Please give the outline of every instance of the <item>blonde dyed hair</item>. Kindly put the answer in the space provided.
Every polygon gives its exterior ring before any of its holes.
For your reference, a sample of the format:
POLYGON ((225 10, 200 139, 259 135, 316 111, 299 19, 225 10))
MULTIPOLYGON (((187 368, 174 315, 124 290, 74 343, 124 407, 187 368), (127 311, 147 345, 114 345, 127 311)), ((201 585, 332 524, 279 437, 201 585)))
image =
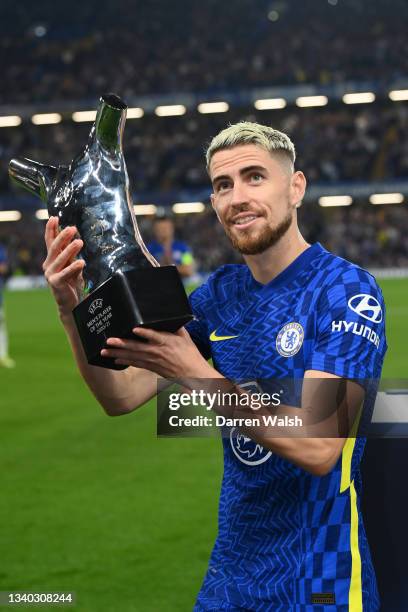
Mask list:
POLYGON ((290 138, 284 133, 268 126, 252 122, 242 121, 238 123, 230 125, 217 134, 211 141, 205 153, 207 170, 208 172, 212 157, 217 151, 247 144, 251 144, 256 145, 272 154, 276 153, 285 155, 290 161, 293 168, 296 157, 296 153, 294 145, 290 138))

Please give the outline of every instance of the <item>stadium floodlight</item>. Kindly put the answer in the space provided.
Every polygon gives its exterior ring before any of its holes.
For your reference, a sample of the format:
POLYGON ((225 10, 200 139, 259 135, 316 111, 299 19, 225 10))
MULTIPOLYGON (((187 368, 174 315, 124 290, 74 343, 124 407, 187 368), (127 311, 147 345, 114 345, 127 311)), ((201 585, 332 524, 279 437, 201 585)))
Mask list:
POLYGON ((75 122, 92 122, 95 120, 96 116, 96 111, 94 110, 90 110, 88 111, 78 111, 73 113, 72 116, 72 120, 75 122))
POLYGON ((218 113, 227 112, 229 109, 229 103, 220 101, 218 102, 208 102, 199 104, 197 108, 198 112, 203 114, 218 113))
POLYGON ((186 114, 186 106, 179 104, 175 105, 168 105, 160 106, 156 107, 155 112, 156 115, 161 117, 168 116, 178 116, 186 114))
POLYGON ((309 107, 324 106, 328 104, 328 100, 327 96, 321 95, 317 95, 315 96, 301 96, 296 99, 296 105, 299 107, 309 107))
POLYGON ((58 113, 42 113, 40 114, 34 114, 31 118, 32 123, 36 125, 58 124, 62 121, 62 116, 58 113))
POLYGON ((49 216, 48 211, 47 209, 38 209, 35 213, 36 218, 40 220, 48 220, 49 216))
POLYGON ((18 126, 22 123, 22 119, 20 116, 16 115, 11 115, 9 116, 0 116, 0 127, 13 127, 18 126))
POLYGON ((156 205, 152 204, 137 204, 139 205, 134 205, 134 212, 137 216, 146 215, 152 215, 156 214, 157 210, 157 209, 156 205))
POLYGON ((186 202, 184 203, 177 203, 173 204, 172 208, 173 212, 177 214, 190 213, 199 213, 205 211, 205 204, 201 202, 186 202))
POLYGON ((284 98, 272 98, 268 99, 259 99, 254 101, 254 107, 258 110, 265 110, 280 109, 286 107, 287 103, 284 98))
POLYGON ((372 194, 369 198, 370 203, 375 205, 386 204, 401 204, 404 200, 404 195, 401 193, 384 193, 380 194, 372 194))
POLYGON ((360 92, 356 93, 348 93, 343 95, 342 99, 345 104, 352 104, 371 103, 375 101, 376 97, 373 92, 360 92))
POLYGON ((347 195, 337 195, 335 196, 323 196, 319 198, 318 202, 320 206, 325 207, 348 206, 352 204, 353 200, 351 196, 347 195))
POLYGON ((408 89, 403 89, 405 90, 393 90, 389 92, 389 98, 393 101, 404 101, 408 100, 408 89))
POLYGON ((128 108, 127 111, 127 119, 137 119, 143 117, 144 113, 143 109, 139 107, 134 107, 132 108, 128 108))
POLYGON ((6 210, 4 211, 0 211, 0 222, 5 222, 18 221, 22 218, 21 212, 20 212, 16 210, 6 210))

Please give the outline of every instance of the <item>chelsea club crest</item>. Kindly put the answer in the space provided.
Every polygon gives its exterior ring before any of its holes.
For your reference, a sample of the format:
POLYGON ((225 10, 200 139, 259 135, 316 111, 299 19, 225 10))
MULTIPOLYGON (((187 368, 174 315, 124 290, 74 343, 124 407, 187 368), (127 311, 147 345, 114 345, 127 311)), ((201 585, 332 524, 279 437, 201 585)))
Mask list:
POLYGON ((302 325, 296 322, 290 322, 283 326, 279 332, 276 339, 276 346, 278 353, 284 357, 292 357, 299 351, 303 343, 304 337, 304 331, 302 325))

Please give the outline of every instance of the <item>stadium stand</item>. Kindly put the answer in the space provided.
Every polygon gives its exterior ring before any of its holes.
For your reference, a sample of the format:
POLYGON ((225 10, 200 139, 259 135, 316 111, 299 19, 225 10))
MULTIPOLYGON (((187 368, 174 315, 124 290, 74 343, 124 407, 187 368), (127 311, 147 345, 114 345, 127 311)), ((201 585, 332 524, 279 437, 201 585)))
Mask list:
POLYGON ((13 10, 13 19, 10 19, 10 2, 4 2, 0 8, 2 95, 4 103, 9 104, 69 99, 94 98, 107 89, 121 92, 125 98, 147 94, 198 91, 213 93, 227 88, 240 89, 244 87, 313 83, 322 84, 350 81, 374 81, 389 82, 407 74, 406 37, 405 21, 407 6, 404 0, 393 0, 392 7, 384 0, 372 3, 361 0, 324 1, 306 0, 300 3, 287 0, 254 2, 245 0, 235 3, 233 12, 228 4, 214 0, 179 0, 170 6, 163 0, 135 5, 131 0, 122 0, 119 5, 92 0, 74 5, 44 0, 28 10, 29 0, 22 0, 13 10))
MULTIPOLYGON (((408 9, 404 0, 394 0, 392 12, 385 0, 373 4, 358 0, 252 2, 241 0, 232 12, 225 3, 180 0, 169 10, 165 0, 145 3, 136 9, 130 0, 121 0, 120 7, 91 0, 74 7, 45 0, 34 7, 24 0, 11 10, 8 2, 0 7, 0 65, 2 72, 0 116, 16 114, 22 117, 22 125, 0 129, 0 210, 20 209, 24 217, 17 223, 0 223, 0 238, 9 245, 14 270, 23 274, 39 273, 43 255, 42 234, 43 222, 33 217, 38 203, 13 189, 6 172, 10 157, 21 155, 46 162, 68 163, 83 145, 91 123, 73 123, 71 112, 95 108, 100 94, 111 89, 123 97, 129 105, 143 106, 144 117, 126 122, 125 152, 135 203, 154 203, 164 207, 178 201, 208 201, 209 184, 203 161, 204 144, 225 124, 243 119, 267 123, 287 132, 297 145, 297 167, 306 173, 310 186, 299 217, 308 239, 321 241, 330 249, 367 267, 407 266, 408 260, 405 238, 408 220, 403 205, 373 206, 367 202, 371 192, 408 193, 407 105, 390 99, 389 93, 394 87, 406 88, 405 19, 408 9), (317 204, 320 194, 352 194, 354 203, 349 207, 322 210, 317 204), (269 92, 287 99, 287 106, 279 110, 256 110, 253 101, 269 92), (197 111, 197 101, 228 99, 230 108, 227 113, 203 114, 197 111), (375 91, 375 103, 348 105, 341 100, 345 91, 375 91), (297 96, 323 92, 328 95, 328 104, 318 108, 298 108, 297 96), (174 104, 182 99, 187 111, 183 116, 159 117, 153 112, 157 103, 174 104), (33 125, 31 114, 51 110, 61 113, 62 122, 54 125, 33 125)), ((178 232, 187 236, 195 251, 200 271, 206 273, 222 262, 236 260, 209 210, 199 215, 183 215, 177 220, 178 232), (219 237, 210 253, 207 234, 219 237)), ((148 239, 149 221, 139 218, 148 239)))

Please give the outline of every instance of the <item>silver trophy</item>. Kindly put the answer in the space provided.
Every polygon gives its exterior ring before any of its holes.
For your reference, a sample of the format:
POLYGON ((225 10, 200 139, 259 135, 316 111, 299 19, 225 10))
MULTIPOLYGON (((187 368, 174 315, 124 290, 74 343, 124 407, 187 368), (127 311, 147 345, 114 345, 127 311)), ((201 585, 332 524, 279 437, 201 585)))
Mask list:
POLYGON ((80 256, 85 260, 84 276, 85 286, 81 302, 73 313, 89 364, 119 369, 110 358, 101 358, 100 353, 108 337, 135 338, 131 331, 135 326, 148 327, 159 330, 175 331, 193 318, 181 279, 175 266, 160 266, 147 249, 140 234, 133 208, 122 144, 127 106, 117 95, 108 94, 101 97, 96 118, 84 150, 67 166, 49 166, 23 158, 11 159, 8 173, 20 185, 39 197, 46 203, 49 215, 58 217, 60 227, 76 226, 84 243, 80 256))

